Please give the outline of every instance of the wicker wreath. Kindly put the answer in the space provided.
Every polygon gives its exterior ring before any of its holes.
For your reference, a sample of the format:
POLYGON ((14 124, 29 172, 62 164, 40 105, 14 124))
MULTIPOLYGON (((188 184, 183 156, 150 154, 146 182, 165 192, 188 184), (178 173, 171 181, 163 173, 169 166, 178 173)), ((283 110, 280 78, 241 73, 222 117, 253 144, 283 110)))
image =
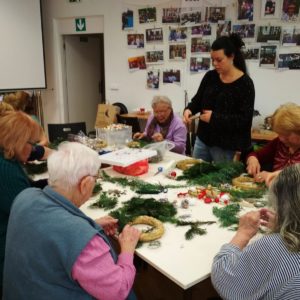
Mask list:
POLYGON ((263 188, 259 185, 260 184, 255 183, 254 179, 250 177, 246 176, 241 176, 234 178, 232 181, 233 186, 237 187, 243 190, 258 190, 263 188))
POLYGON ((150 231, 141 233, 139 240, 142 242, 147 242, 152 241, 158 239, 163 235, 164 231, 164 227, 162 222, 155 218, 148 216, 140 216, 136 218, 130 224, 130 225, 143 224, 149 225, 153 227, 154 228, 150 231))
POLYGON ((185 160, 181 160, 177 162, 176 166, 178 169, 185 170, 196 164, 201 163, 201 160, 195 159, 183 159, 185 160))

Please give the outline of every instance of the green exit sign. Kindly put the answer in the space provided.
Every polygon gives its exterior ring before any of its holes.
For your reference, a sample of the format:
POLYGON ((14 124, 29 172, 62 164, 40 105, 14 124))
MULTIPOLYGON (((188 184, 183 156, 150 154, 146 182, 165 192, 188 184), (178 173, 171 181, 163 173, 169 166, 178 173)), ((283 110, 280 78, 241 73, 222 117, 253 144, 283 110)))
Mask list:
POLYGON ((84 18, 76 18, 75 21, 76 32, 81 32, 86 31, 86 19, 84 18))

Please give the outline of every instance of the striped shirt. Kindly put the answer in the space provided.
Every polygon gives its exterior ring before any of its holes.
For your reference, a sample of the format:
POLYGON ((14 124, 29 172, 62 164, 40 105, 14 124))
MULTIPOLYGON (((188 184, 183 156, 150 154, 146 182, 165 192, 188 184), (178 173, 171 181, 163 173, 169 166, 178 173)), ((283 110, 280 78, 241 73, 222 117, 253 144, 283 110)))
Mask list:
POLYGON ((288 250, 279 234, 269 234, 250 244, 241 251, 237 246, 230 244, 223 245, 219 253, 215 256, 212 268, 211 279, 215 288, 223 299, 236 300, 234 299, 247 300, 263 299, 274 300, 278 299, 283 300, 300 300, 300 252, 293 253, 288 250))

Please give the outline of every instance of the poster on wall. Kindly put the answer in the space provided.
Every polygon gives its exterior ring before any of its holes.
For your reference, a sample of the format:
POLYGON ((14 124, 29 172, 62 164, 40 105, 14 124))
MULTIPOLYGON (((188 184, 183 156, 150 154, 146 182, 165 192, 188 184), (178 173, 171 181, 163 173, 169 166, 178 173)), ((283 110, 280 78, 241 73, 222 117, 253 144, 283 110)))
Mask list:
POLYGON ((181 83, 181 77, 180 70, 176 70, 168 69, 167 70, 163 70, 163 83, 166 84, 176 84, 180 85, 181 83))
POLYGON ((128 9, 128 10, 122 13, 122 30, 134 29, 133 28, 134 24, 133 11, 128 9))
POLYGON ((255 32, 255 24, 234 24, 232 28, 232 32, 238 34, 242 39, 247 38, 254 38, 255 32))
POLYGON ((262 0, 261 7, 261 17, 262 19, 266 19, 279 18, 280 5, 281 1, 282 0, 262 0))
POLYGON ((282 45, 285 46, 296 46, 297 44, 297 40, 300 41, 300 36, 296 34, 296 30, 295 26, 286 26, 282 28, 283 33, 282 38, 282 45))
POLYGON ((139 70, 146 69, 146 67, 145 56, 137 56, 133 57, 129 57, 128 60, 129 69, 130 71, 134 71, 139 70))
POLYGON ((169 59, 172 60, 185 60, 186 58, 186 45, 184 44, 176 44, 172 45, 169 45, 169 59))
POLYGON ((240 20, 244 20, 253 21, 253 0, 238 0, 238 15, 237 19, 240 20))
POLYGON ((277 49, 277 45, 262 45, 260 51, 260 61, 259 66, 262 67, 271 68, 275 68, 276 59, 277 49))
POLYGON ((194 26, 192 26, 191 31, 191 35, 197 35, 206 36, 210 36, 211 34, 211 25, 209 23, 205 23, 200 25, 194 26))
POLYGON ((224 7, 206 7, 205 20, 206 21, 213 23, 217 23, 219 21, 225 20, 225 14, 226 8, 224 7))
POLYGON ((181 42, 186 41, 187 37, 187 27, 179 27, 175 28, 169 27, 169 36, 168 40, 171 42, 181 42))
POLYGON ((199 8, 182 8, 180 18, 180 24, 183 25, 187 26, 194 25, 200 23, 201 23, 201 11, 199 11, 199 8))
POLYGON ((208 57, 191 57, 190 60, 190 72, 193 73, 204 72, 210 69, 210 58, 208 57))
POLYGON ((283 0, 282 5, 282 15, 281 19, 284 21, 288 21, 295 22, 298 20, 300 3, 300 0, 283 0))
POLYGON ((300 69, 300 53, 289 53, 285 54, 279 54, 278 59, 278 69, 300 69))
POLYGON ((260 26, 258 27, 257 42, 263 43, 272 42, 278 42, 280 41, 281 33, 281 27, 279 26, 260 26))
POLYGON ((201 53, 205 53, 210 52, 211 48, 211 43, 209 39, 197 38, 196 37, 191 39, 191 52, 192 54, 201 53))
POLYGON ((138 9, 139 19, 139 23, 142 24, 147 23, 156 22, 156 7, 150 7, 148 8, 138 9))
POLYGON ((224 21, 218 21, 217 27, 216 30, 216 37, 218 38, 222 36, 229 36, 231 32, 231 22, 230 20, 226 20, 224 21))
POLYGON ((127 43, 128 47, 133 49, 136 48, 144 48, 144 34, 128 34, 127 37, 127 43))
POLYGON ((151 51, 146 51, 146 63, 149 64, 162 64, 164 61, 164 57, 163 50, 155 50, 151 51))
POLYGON ((146 29, 146 42, 149 43, 163 42, 163 29, 161 28, 154 28, 152 29, 146 29))
POLYGON ((156 70, 152 69, 154 70, 149 70, 147 73, 147 88, 150 89, 159 89, 159 82, 160 74, 160 70, 156 70))
POLYGON ((242 50, 244 57, 247 60, 258 60, 259 58, 259 54, 260 50, 259 46, 245 46, 247 47, 243 47, 242 50))
POLYGON ((181 8, 163 8, 162 19, 162 23, 165 24, 171 24, 180 23, 180 18, 181 8))

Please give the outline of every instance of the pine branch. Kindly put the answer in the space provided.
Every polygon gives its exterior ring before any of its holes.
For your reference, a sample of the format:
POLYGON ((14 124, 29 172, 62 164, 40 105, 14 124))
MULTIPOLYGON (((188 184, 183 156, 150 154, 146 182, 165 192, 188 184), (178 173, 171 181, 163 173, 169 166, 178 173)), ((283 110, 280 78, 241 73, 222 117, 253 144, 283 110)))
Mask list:
POLYGON ((115 208, 118 202, 118 199, 115 197, 109 197, 107 193, 108 192, 102 192, 98 200, 94 203, 89 206, 92 208, 102 208, 105 210, 109 210, 115 208))
POLYGON ((240 211, 241 207, 237 204, 231 204, 221 208, 215 207, 213 207, 213 214, 218 218, 220 223, 221 223, 221 227, 229 227, 233 225, 237 225, 239 221, 239 219, 237 215, 240 211))

